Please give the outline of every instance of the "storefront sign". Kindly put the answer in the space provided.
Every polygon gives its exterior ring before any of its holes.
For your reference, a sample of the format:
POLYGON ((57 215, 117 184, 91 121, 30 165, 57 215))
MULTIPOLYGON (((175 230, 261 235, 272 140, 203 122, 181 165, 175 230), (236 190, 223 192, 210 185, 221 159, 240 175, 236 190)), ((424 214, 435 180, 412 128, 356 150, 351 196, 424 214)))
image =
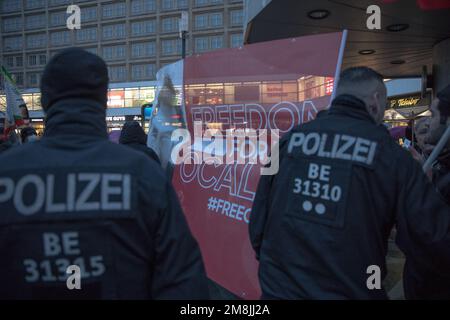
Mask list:
POLYGON ((389 108, 397 109, 406 108, 416 107, 429 106, 431 102, 431 93, 427 93, 425 97, 423 99, 420 94, 411 95, 398 97, 393 97, 388 99, 389 103, 389 108))
POLYGON ((125 103, 124 96, 125 98, 124 91, 122 90, 112 90, 108 92, 108 107, 114 108, 119 107, 124 107, 124 101, 125 103))
POLYGON ((422 98, 420 93, 411 95, 394 97, 388 99, 388 110, 394 110, 404 117, 410 118, 420 114, 428 110, 429 106, 431 103, 431 93, 428 92, 425 97, 422 98))

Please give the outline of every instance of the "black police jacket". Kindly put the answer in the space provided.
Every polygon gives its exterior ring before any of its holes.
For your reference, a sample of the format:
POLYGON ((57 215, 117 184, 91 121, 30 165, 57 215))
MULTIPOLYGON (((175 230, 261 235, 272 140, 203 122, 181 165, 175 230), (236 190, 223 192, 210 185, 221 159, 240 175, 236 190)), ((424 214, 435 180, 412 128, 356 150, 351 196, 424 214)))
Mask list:
POLYGON ((45 135, 39 142, 28 144, 12 149, 0 157, 0 299, 62 298, 113 299, 200 299, 208 298, 207 280, 199 248, 189 229, 176 195, 160 166, 145 155, 127 147, 110 142, 107 138, 104 106, 91 101, 71 99, 58 101, 47 112, 45 135))
POLYGON ((1 154, 6 151, 12 147, 12 144, 8 141, 0 141, 0 154, 1 154))
POLYGON ((351 96, 341 96, 334 100, 331 108, 315 120, 296 127, 280 140, 279 169, 277 175, 261 177, 255 198, 249 225, 251 243, 259 260, 259 277, 264 299, 383 299, 388 297, 381 284, 386 275, 385 257, 387 252, 387 240, 393 226, 397 228, 397 243, 408 259, 414 260, 426 253, 435 264, 434 271, 448 272, 450 264, 449 208, 435 191, 420 167, 407 151, 397 145, 383 126, 375 124, 365 109, 362 101, 351 96))

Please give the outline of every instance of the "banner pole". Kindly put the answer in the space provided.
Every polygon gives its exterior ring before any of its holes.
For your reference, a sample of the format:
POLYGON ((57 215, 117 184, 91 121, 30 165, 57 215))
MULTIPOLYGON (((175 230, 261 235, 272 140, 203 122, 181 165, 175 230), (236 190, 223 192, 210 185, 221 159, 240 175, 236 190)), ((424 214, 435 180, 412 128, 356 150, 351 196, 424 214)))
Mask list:
POLYGON ((341 70, 341 67, 346 44, 347 34, 348 33, 347 29, 344 29, 342 35, 340 47, 338 57, 336 69, 334 79, 333 90, 332 95, 330 101, 330 106, 332 101, 335 97, 335 94, 341 70))

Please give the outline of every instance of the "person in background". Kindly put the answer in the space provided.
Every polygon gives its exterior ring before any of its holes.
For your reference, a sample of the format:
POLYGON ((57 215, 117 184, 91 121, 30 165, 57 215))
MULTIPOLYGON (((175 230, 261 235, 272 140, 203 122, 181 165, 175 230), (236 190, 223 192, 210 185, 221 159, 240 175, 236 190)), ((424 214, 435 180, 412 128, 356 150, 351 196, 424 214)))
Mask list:
POLYGON ((121 130, 112 130, 108 135, 108 140, 114 143, 119 144, 119 140, 121 132, 121 130))
MULTIPOLYGON (((439 142, 446 129, 450 124, 450 84, 438 93, 430 108, 432 114, 429 125, 429 132, 426 141, 428 144, 435 145, 439 142)), ((432 180, 441 194, 450 205, 450 138, 440 153, 432 169, 432 180)))
POLYGON ((409 145, 417 144, 416 143, 415 137, 413 133, 414 120, 410 119, 412 120, 409 120, 406 128, 405 129, 405 136, 403 142, 409 145))
POLYGON ((0 154, 9 149, 12 145, 10 141, 7 138, 4 133, 5 129, 4 125, 5 119, 4 115, 1 111, 0 113, 0 154))
MULTIPOLYGON (((409 299, 450 299, 450 273, 448 269, 443 271, 438 269, 442 262, 434 256, 434 251, 418 251, 414 259, 407 261, 403 277, 404 281, 405 296, 409 299)), ((424 120, 423 127, 427 126, 426 135, 423 140, 425 153, 431 153, 433 148, 439 141, 448 125, 450 114, 450 85, 438 93, 436 98, 430 106, 430 110, 432 114, 431 118, 424 120)), ((443 199, 450 205, 450 140, 446 145, 438 157, 432 168, 431 172, 427 173, 443 199)), ((418 132, 424 128, 421 129, 419 124, 418 132)), ((417 141, 421 141, 420 137, 417 141)))
POLYGON ((429 130, 430 117, 423 117, 416 120, 414 133, 416 142, 415 147, 418 152, 425 157, 426 157, 430 154, 432 150, 432 146, 426 143, 426 140, 429 130))
MULTIPOLYGON (((414 146, 409 147, 409 150, 415 160, 416 159, 422 166, 425 161, 432 151, 434 146, 431 145, 426 142, 427 136, 428 136, 429 128, 430 117, 424 117, 417 119, 414 125, 414 142, 415 140, 414 146)), ((431 172, 427 173, 427 174, 431 180, 431 172)))
POLYGON ((160 164, 159 158, 155 151, 148 147, 147 146, 147 136, 141 126, 137 121, 129 121, 124 124, 119 137, 119 143, 127 146, 144 153, 150 158, 160 164))
POLYGON ((32 127, 26 127, 22 129, 20 135, 22 144, 30 142, 37 141, 38 139, 37 133, 35 129, 32 127))

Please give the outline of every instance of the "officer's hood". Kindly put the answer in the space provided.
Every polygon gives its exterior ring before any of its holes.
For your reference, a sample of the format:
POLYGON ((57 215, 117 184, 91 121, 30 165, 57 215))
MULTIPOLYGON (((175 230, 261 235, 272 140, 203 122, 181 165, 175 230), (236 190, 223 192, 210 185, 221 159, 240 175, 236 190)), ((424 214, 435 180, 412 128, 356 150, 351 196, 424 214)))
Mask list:
POLYGON ((328 112, 330 115, 336 114, 369 121, 370 122, 376 124, 375 120, 372 117, 367 110, 364 101, 352 95, 347 94, 343 94, 337 96, 332 102, 331 106, 328 112))
POLYGON ((73 99, 64 99, 57 102, 46 112, 44 137, 47 138, 53 136, 69 135, 84 136, 95 138, 102 138, 107 139, 106 112, 104 106, 95 101, 88 99, 73 99))
POLYGON ((50 60, 45 69, 41 81, 41 102, 46 115, 46 123, 45 136, 64 133, 89 135, 107 137, 106 130, 106 112, 108 81, 108 74, 106 65, 101 58, 80 48, 69 48, 56 55, 50 60))
POLYGON ((41 81, 41 101, 43 109, 46 111, 54 105, 58 101, 71 98, 92 100, 98 102, 106 108, 107 100, 108 78, 108 71, 105 63, 101 58, 96 55, 79 48, 69 48, 57 54, 50 60, 45 69, 41 81))

